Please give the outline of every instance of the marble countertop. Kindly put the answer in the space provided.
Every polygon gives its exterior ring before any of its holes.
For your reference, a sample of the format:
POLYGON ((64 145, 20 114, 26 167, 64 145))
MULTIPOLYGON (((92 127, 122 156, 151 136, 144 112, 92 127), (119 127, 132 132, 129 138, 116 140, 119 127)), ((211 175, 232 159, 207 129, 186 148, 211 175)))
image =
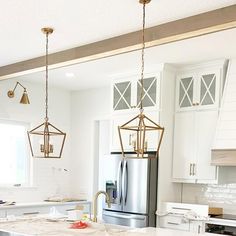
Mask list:
MULTIPOLYGON (((132 229, 125 227, 121 227, 117 226, 94 223, 89 223, 89 227, 85 229, 70 229, 71 223, 64 221, 51 221, 44 218, 39 218, 23 219, 23 218, 15 221, 9 222, 0 222, 0 230, 4 231, 17 233, 25 235, 34 236, 84 236, 88 235, 97 236, 110 236, 108 235, 119 236, 194 236, 202 234, 198 234, 189 232, 174 230, 158 228, 152 228, 132 229)), ((202 235, 213 236, 217 236, 214 234, 210 234, 206 233, 202 235)))

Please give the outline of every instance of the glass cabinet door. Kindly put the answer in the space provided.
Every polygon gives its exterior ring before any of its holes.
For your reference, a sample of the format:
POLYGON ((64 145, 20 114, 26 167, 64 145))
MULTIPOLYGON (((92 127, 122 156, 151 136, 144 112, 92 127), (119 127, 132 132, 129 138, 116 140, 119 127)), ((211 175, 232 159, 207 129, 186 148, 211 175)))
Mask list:
MULTIPOLYGON (((152 107, 157 105, 157 78, 155 77, 151 77, 149 78, 145 78, 143 81, 143 86, 144 88, 142 97, 143 107, 152 107)), ((140 107, 140 99, 142 91, 142 89, 141 80, 138 80, 137 85, 137 107, 140 107)))
POLYGON ((214 105, 216 101, 216 75, 215 73, 211 73, 209 74, 202 74, 200 77, 200 103, 199 105, 203 106, 210 105, 214 105))
POLYGON ((192 107, 193 105, 193 95, 194 84, 194 80, 193 76, 187 76, 189 77, 184 77, 179 79, 178 99, 178 104, 179 108, 185 108, 192 107))
POLYGON ((115 83, 113 86, 113 110, 115 111, 119 110, 123 110, 130 109, 131 107, 131 83, 130 81, 127 81, 123 82, 115 83))

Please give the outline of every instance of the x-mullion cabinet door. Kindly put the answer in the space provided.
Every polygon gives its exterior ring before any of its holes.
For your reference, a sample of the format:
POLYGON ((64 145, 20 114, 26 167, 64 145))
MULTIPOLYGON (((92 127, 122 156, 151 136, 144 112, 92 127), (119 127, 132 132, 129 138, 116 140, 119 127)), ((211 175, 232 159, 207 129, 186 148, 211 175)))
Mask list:
POLYGON ((160 81, 158 77, 159 76, 148 76, 144 78, 143 83, 144 90, 142 93, 142 87, 141 80, 138 80, 136 83, 136 102, 138 106, 139 108, 140 106, 140 98, 142 94, 142 99, 143 107, 147 110, 155 108, 158 109, 159 105, 160 95, 160 81))
POLYGON ((113 111, 118 111, 127 110, 131 109, 132 104, 132 82, 127 80, 128 81, 120 81, 113 84, 112 89, 113 99, 112 97, 113 105, 112 103, 113 111))
POLYGON ((176 101, 176 111, 186 111, 195 109, 194 104, 195 106, 196 94, 196 86, 197 88, 196 74, 192 73, 187 74, 186 72, 186 74, 182 74, 177 77, 176 96, 177 94, 176 101))
POLYGON ((220 71, 215 69, 207 69, 209 70, 205 70, 198 73, 198 82, 199 86, 198 91, 198 105, 199 109, 213 109, 218 108, 219 104, 220 88, 220 71))

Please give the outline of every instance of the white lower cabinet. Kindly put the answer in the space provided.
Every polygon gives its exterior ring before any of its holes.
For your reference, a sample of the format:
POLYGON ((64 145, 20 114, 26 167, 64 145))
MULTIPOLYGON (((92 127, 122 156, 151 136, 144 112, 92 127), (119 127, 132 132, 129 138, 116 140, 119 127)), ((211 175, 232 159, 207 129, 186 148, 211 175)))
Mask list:
POLYGON ((8 209, 6 211, 7 216, 12 215, 18 216, 25 215, 31 215, 44 214, 49 213, 50 209, 50 207, 43 207, 37 206, 39 207, 26 207, 22 208, 8 209))
POLYGON ((74 210, 79 204, 79 206, 83 206, 83 211, 85 214, 89 214, 91 217, 91 202, 67 202, 63 203, 47 204, 48 203, 37 204, 36 202, 35 206, 33 203, 29 205, 27 204, 23 204, 12 206, 2 206, 2 208, 0 208, 0 218, 3 218, 12 215, 16 216, 29 215, 47 214, 50 213, 51 208, 55 208, 56 210, 62 214, 63 214, 67 215, 68 211, 74 210))
POLYGON ((160 226, 163 228, 173 229, 177 230, 186 231, 192 232, 200 234, 205 232, 204 223, 201 221, 193 221, 185 219, 179 216, 175 216, 167 215, 169 216, 164 216, 160 221, 160 226))
POLYGON ((162 214, 159 215, 157 211, 157 225, 160 227, 192 232, 197 233, 204 233, 205 231, 205 222, 204 220, 208 218, 209 207, 207 205, 191 204, 182 203, 170 202, 164 202, 163 204, 162 202, 161 210, 162 214))
POLYGON ((176 113, 175 120, 174 141, 173 164, 173 173, 172 177, 174 182, 193 183, 217 183, 217 167, 211 165, 211 148, 218 116, 218 110, 203 110, 201 111, 192 111, 180 112, 176 113))
POLYGON ((183 221, 182 217, 178 216, 173 216, 169 215, 167 216, 161 217, 160 222, 160 226, 164 228, 175 229, 185 231, 190 231, 190 225, 189 221, 183 221))
POLYGON ((191 221, 190 226, 190 232, 194 232, 199 234, 201 233, 205 233, 205 223, 202 221, 191 221))

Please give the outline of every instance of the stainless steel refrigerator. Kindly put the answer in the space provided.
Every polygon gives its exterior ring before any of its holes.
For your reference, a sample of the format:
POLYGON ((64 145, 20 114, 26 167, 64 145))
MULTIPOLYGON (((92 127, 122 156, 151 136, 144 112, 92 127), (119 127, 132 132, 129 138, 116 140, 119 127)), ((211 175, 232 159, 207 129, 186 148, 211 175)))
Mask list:
MULTIPOLYGON (((103 201, 103 219, 106 223, 115 224, 133 227, 140 227, 155 226, 156 221, 155 216, 157 197, 157 174, 158 164, 157 159, 135 159, 129 158, 123 159, 121 155, 113 154, 104 159, 102 166, 102 172, 104 183, 103 185, 111 200, 111 208, 108 208, 107 204, 103 201)), ((131 153, 129 157, 132 157, 131 153)), ((154 155, 153 153, 148 155, 154 155)))

